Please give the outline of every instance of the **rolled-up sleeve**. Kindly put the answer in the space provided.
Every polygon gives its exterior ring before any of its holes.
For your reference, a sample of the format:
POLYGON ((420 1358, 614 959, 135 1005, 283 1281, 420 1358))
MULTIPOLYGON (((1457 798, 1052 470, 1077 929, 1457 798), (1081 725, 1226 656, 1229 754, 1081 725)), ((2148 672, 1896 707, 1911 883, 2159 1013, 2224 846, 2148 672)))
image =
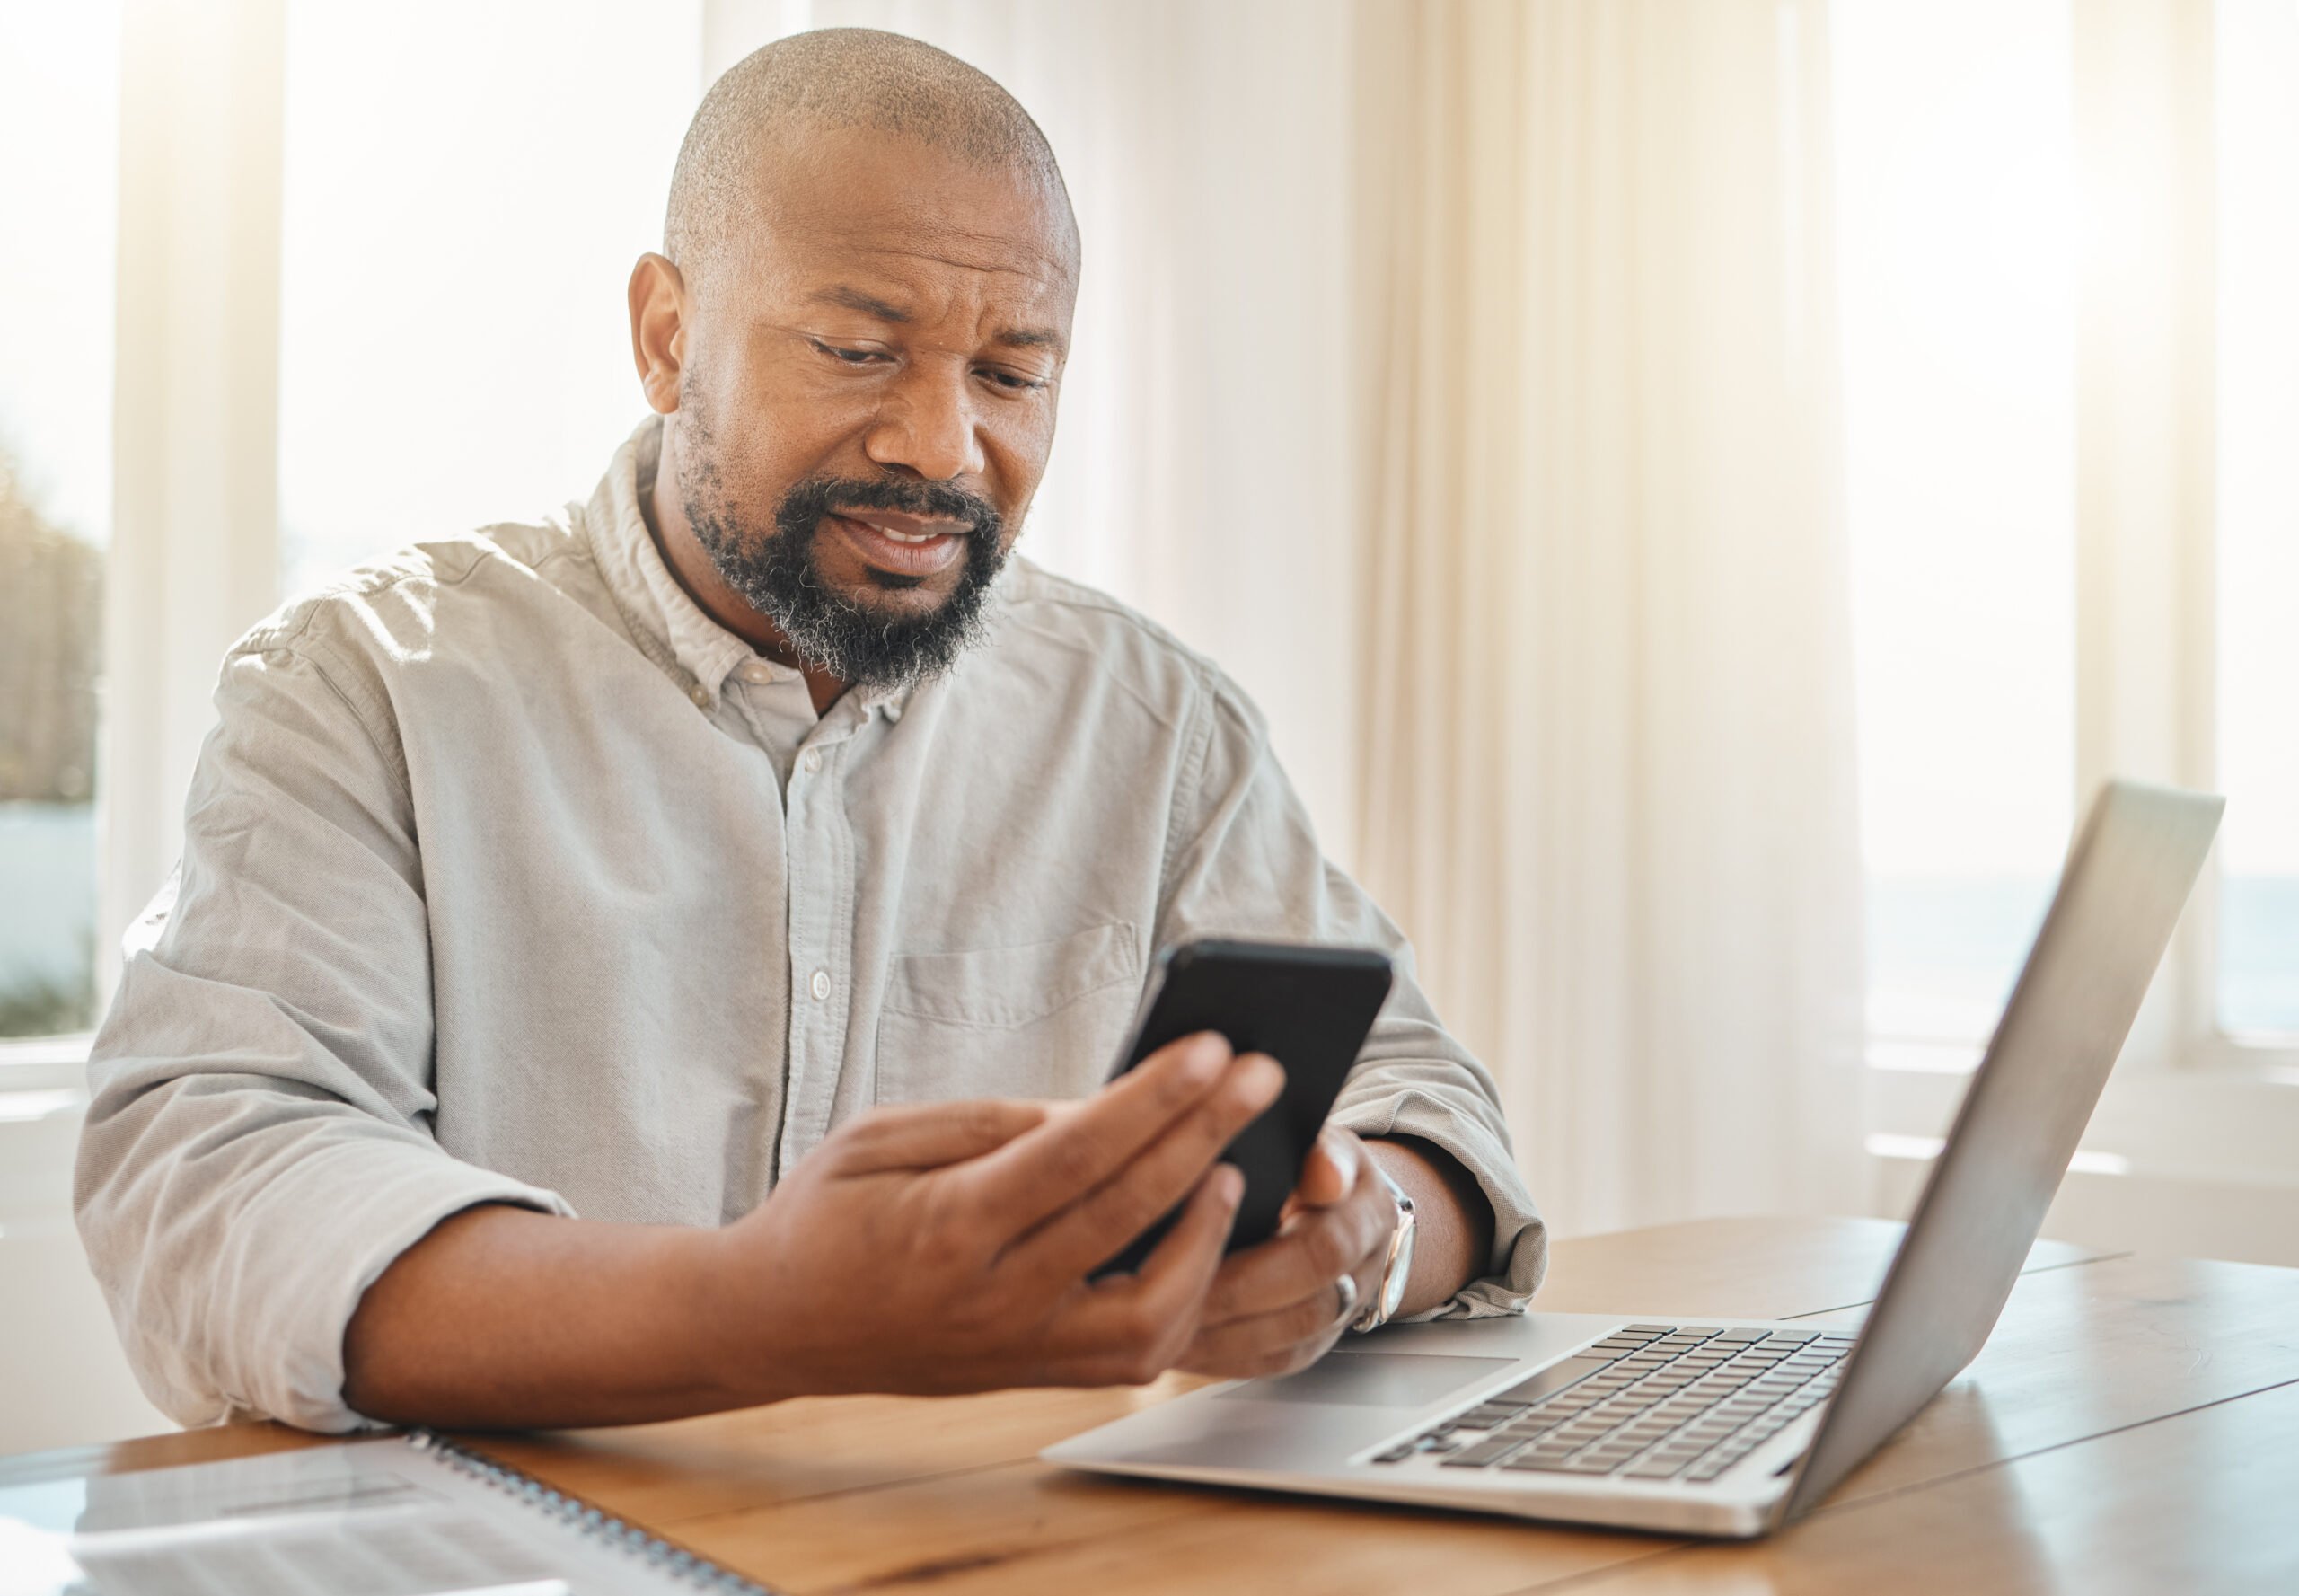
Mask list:
POLYGON ((425 895, 404 771, 379 692, 301 635, 290 620, 227 658, 216 696, 222 720, 202 751, 188 801, 184 850, 177 876, 128 938, 122 983, 91 1054, 92 1100, 75 1173, 76 1221, 134 1369, 154 1402, 185 1424, 259 1414, 315 1430, 345 1431, 366 1424, 343 1403, 343 1334, 363 1292, 393 1259, 448 1214, 489 1201, 568 1212, 558 1195, 451 1158, 430 1134, 433 1026, 425 895))
POLYGON ((1160 946, 1204 936, 1265 937, 1380 948, 1391 956, 1394 988, 1332 1113, 1333 1121, 1365 1136, 1408 1136, 1441 1147, 1473 1177, 1493 1211, 1493 1244, 1486 1273, 1422 1318, 1483 1317, 1521 1310, 1540 1283, 1547 1259, 1546 1230, 1515 1161, 1495 1083, 1487 1069, 1442 1027, 1416 979, 1412 949, 1402 933, 1355 881, 1323 856, 1307 813, 1270 750, 1264 723, 1241 692, 1208 666, 1208 686, 1196 711, 1180 783, 1158 930, 1160 946))

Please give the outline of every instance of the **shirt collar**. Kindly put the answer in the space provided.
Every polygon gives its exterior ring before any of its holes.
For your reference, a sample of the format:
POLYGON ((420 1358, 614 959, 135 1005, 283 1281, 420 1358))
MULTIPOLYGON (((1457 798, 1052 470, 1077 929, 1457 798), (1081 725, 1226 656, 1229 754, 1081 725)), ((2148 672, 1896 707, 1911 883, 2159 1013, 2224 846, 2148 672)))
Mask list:
MULTIPOLYGON (((699 708, 715 709, 728 675, 749 664, 764 665, 774 682, 798 676, 798 671, 759 655, 748 642, 721 626, 697 604, 672 574, 645 518, 641 494, 651 490, 655 463, 659 457, 662 418, 650 414, 619 448, 589 502, 577 511, 595 561, 642 650, 684 687, 699 708)), ((911 690, 904 688, 859 690, 859 708, 885 710, 890 720, 899 720, 911 690)))

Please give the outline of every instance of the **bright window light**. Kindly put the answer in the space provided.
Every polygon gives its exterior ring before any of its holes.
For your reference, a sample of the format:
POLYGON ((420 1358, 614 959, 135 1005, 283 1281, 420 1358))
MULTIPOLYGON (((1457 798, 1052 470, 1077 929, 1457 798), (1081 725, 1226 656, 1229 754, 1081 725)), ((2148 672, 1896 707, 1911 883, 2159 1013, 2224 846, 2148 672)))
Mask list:
POLYGON ((429 0, 378 7, 290 0, 287 21, 280 455, 283 588, 298 591, 345 566, 418 541, 456 535, 499 519, 534 519, 590 493, 613 450, 646 412, 629 351, 624 285, 639 253, 660 247, 662 208, 679 143, 700 93, 700 8, 625 0, 530 0, 479 5, 429 0))
POLYGON ((0 7, 0 1039, 76 1032, 93 1024, 96 917, 95 662, 100 643, 102 553, 110 538, 115 238, 118 205, 119 22, 118 4, 0 7))
POLYGON ((1845 0, 1832 10, 1838 222, 1863 833, 1869 888, 1870 1032, 1880 1039, 1970 1044, 1989 1033, 2055 878, 2072 822, 2074 708, 2074 328, 2068 14, 2063 0, 1950 0, 1915 7, 1889 0, 1845 0))
MULTIPOLYGON (((1872 1157, 1914 1161, 1928 1161, 1937 1158, 1945 1147, 1944 1138, 1886 1133, 1872 1133, 1864 1137, 1864 1150, 1872 1157)), ((2118 1153, 2081 1149, 2071 1156, 2068 1168, 2071 1173, 2119 1177, 2131 1173, 2131 1160, 2118 1153)))
POLYGON ((2217 1010, 2222 1027, 2239 1036, 2299 1033, 2299 476, 2292 467, 2299 447, 2299 7, 2286 0, 2218 0, 2215 83, 2218 198, 2218 745, 2220 780, 2230 799, 2220 850, 2217 1010))

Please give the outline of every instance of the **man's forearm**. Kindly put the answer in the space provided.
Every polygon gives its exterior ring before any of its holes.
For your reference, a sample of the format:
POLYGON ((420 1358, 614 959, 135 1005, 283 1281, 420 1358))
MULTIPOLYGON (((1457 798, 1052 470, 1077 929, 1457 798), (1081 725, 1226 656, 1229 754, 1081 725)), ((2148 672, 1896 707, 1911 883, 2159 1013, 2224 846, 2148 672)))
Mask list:
MULTIPOLYGON (((374 1420, 475 1428, 557 1427, 658 1421, 779 1399, 814 1389, 778 1350, 771 1327, 757 1322, 762 1303, 740 1289, 749 1267, 727 1253, 727 1230, 613 1224, 551 1216, 490 1204, 452 1216, 401 1256, 366 1292, 344 1336, 345 1403, 374 1420)), ((1408 1315, 1438 1307, 1488 1267, 1493 1215, 1474 1177, 1440 1148, 1410 1138, 1385 1138, 1364 1144, 1416 1203, 1415 1258, 1401 1310, 1408 1315)))
POLYGON ((677 1227, 622 1225, 550 1216, 507 1205, 483 1205, 453 1215, 399 1257, 366 1292, 344 1336, 345 1401, 357 1413, 380 1420, 477 1428, 542 1427, 648 1422, 770 1400, 784 1394, 765 1382, 772 1372, 716 1354, 710 1249, 717 1232, 677 1227), (730 1367, 759 1379, 756 1387, 728 1384, 730 1367))
POLYGON ((1220 1151, 1279 1095, 1283 1076, 1273 1062, 1202 1035, 1169 1045, 1090 1100, 1063 1107, 996 1099, 883 1107, 840 1126, 750 1213, 718 1230, 602 1224, 491 1204, 457 1213, 395 1260, 366 1291, 344 1335, 345 1404, 368 1417, 451 1426, 546 1427, 648 1422, 811 1394, 852 1391, 940 1393, 1029 1385, 1136 1383, 1156 1377, 1189 1344, 1220 1258, 1242 1183, 1214 1167, 1220 1151), (1130 1279, 1088 1290, 1085 1272, 1178 1203, 1183 1217, 1130 1279))
POLYGON ((1474 1177, 1453 1157, 1433 1144, 1414 1137, 1368 1138, 1364 1146, 1414 1202, 1415 1236, 1411 1275, 1399 1309, 1400 1318, 1440 1307, 1465 1285, 1487 1273, 1494 1229, 1493 1211, 1474 1177))

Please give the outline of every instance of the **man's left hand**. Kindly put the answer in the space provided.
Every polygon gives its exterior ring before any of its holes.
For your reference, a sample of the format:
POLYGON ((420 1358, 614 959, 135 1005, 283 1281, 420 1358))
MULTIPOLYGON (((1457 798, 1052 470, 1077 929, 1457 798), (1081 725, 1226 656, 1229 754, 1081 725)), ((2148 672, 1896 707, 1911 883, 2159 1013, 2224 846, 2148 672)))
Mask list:
POLYGON ((1397 1215, 1395 1199, 1373 1168, 1373 1152, 1350 1131, 1327 1125, 1309 1156, 1273 1239, 1226 1258, 1206 1301, 1197 1335, 1178 1366, 1189 1371, 1229 1378, 1282 1375, 1308 1366, 1334 1345, 1361 1305, 1379 1291, 1397 1215), (1355 1282, 1354 1302, 1346 1302, 1337 1282, 1345 1274, 1355 1282))

